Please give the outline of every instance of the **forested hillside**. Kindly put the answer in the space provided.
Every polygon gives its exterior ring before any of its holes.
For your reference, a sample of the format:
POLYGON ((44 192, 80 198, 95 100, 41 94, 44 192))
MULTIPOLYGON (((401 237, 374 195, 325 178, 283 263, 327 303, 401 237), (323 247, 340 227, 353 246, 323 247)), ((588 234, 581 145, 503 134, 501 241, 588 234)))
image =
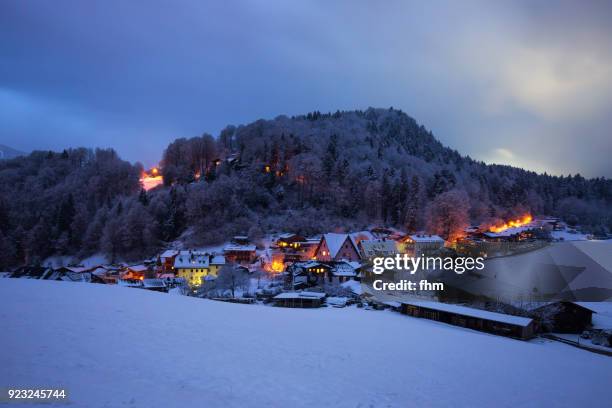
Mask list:
POLYGON ((485 165, 444 146, 426 129, 401 111, 389 109, 328 113, 315 112, 292 118, 281 116, 273 120, 260 120, 245 126, 227 126, 216 139, 210 135, 173 141, 165 151, 161 165, 165 186, 146 192, 140 189, 139 178, 143 168, 120 160, 113 151, 77 149, 61 153, 35 152, 27 157, 0 161, 0 266, 38 262, 51 254, 77 254, 82 256, 101 251, 116 259, 131 259, 149 255, 163 244, 181 237, 191 244, 217 243, 234 234, 246 233, 255 239, 272 231, 294 231, 306 234, 379 225, 396 226, 408 231, 429 230, 453 239, 469 224, 489 223, 525 212, 558 216, 591 232, 603 233, 612 231, 612 180, 601 178, 588 180, 580 176, 557 177, 500 165, 485 165))

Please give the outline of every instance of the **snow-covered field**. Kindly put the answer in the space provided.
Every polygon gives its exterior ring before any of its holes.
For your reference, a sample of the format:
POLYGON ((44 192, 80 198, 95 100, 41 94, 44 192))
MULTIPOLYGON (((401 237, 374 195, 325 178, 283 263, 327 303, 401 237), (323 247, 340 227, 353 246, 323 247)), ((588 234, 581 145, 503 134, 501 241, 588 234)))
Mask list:
POLYGON ((540 340, 525 342, 503 338, 385 311, 367 311, 355 308, 291 309, 224 303, 113 286, 33 280, 1 279, 0 284, 1 311, 0 316, 0 387, 67 387, 74 407, 323 407, 604 407, 612 400, 612 358, 587 352, 558 343, 540 340))

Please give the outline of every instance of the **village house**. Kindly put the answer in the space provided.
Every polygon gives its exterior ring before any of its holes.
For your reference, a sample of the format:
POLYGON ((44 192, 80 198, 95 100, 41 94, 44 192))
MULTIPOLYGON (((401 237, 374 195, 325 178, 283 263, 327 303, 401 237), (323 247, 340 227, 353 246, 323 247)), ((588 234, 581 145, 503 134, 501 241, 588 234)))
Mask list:
POLYGON ((228 244, 223 248, 223 254, 228 262, 237 263, 244 263, 249 264, 253 262, 257 258, 256 249, 255 245, 250 245, 228 244))
POLYGON ((106 265, 100 265, 91 270, 92 277, 94 280, 99 279, 106 284, 116 284, 118 279, 120 278, 119 270, 117 267, 113 267, 106 265))
POLYGON ((351 280, 358 280, 360 279, 358 270, 361 266, 358 262, 352 261, 340 261, 334 264, 328 276, 329 276, 328 280, 331 283, 339 284, 351 280))
POLYGON ((353 261, 321 262, 312 260, 310 261, 295 263, 289 266, 288 270, 287 281, 288 287, 295 289, 315 286, 327 283, 333 283, 337 284, 351 280, 360 280, 360 263, 353 261))
POLYGON ((300 262, 290 265, 288 269, 287 282, 288 286, 295 289, 318 285, 324 283, 326 276, 329 276, 332 267, 326 263, 311 260, 311 261, 300 262))
POLYGON ((445 241, 437 235, 423 234, 415 234, 407 236, 403 240, 404 249, 402 252, 410 254, 414 256, 420 256, 437 250, 444 247, 445 241))
POLYGON ((557 333, 581 333, 586 329, 590 327, 592 323, 592 315, 594 311, 577 303, 568 301, 559 301, 555 302, 548 302, 541 305, 536 305, 531 310, 532 314, 537 318, 543 319, 546 330, 557 333))
POLYGON ((188 284, 192 286, 198 286, 202 284, 203 278, 209 275, 210 259, 210 255, 198 252, 188 251, 182 251, 175 257, 174 269, 177 276, 185 279, 188 284))
POLYGON ((315 250, 321 239, 308 239, 296 234, 288 233, 286 234, 281 234, 275 242, 273 246, 283 252, 283 263, 297 262, 309 260, 313 258, 315 250))
POLYGON ((286 234, 281 234, 275 242, 276 246, 282 249, 290 248, 295 249, 300 248, 301 242, 305 241, 305 238, 299 235, 291 233, 284 233, 286 234))
MULTIPOLYGON (((200 286, 205 279, 215 279, 218 275, 220 270, 226 263, 225 257, 221 255, 213 255, 196 251, 180 251, 175 258, 173 269, 176 278, 182 278, 191 286, 200 286)), ((170 278, 170 274, 160 274, 160 278, 166 279, 170 278)))
POLYGON ((412 301, 401 301, 401 313, 416 317, 424 318, 471 329, 490 333, 524 340, 532 338, 535 334, 535 323, 533 319, 525 317, 509 315, 458 305, 425 300, 416 300, 412 301))
POLYGON ((346 260, 353 261, 360 261, 360 255, 355 243, 349 234, 328 233, 323 235, 317 248, 314 255, 317 260, 323 262, 346 260))
POLYGON ((380 239, 374 240, 364 240, 360 241, 358 245, 361 255, 363 259, 371 259, 375 257, 391 257, 395 256, 398 252, 397 244, 394 240, 380 239))
POLYGON ((175 250, 165 250, 159 257, 160 266, 161 272, 166 273, 173 272, 174 268, 174 261, 179 252, 175 250))
POLYGON ((146 276, 149 272, 149 268, 142 264, 137 265, 127 266, 124 270, 121 276, 121 279, 126 280, 144 280, 146 276))

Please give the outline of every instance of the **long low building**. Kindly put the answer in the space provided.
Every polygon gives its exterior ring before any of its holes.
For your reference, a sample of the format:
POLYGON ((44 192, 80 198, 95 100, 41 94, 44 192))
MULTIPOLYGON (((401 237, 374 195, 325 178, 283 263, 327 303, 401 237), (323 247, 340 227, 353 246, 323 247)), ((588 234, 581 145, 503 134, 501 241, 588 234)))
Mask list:
POLYGON ((416 300, 414 301, 402 301, 401 312, 414 317, 419 317, 442 322, 471 329, 525 340, 534 337, 535 331, 535 323, 533 319, 525 317, 509 315, 477 309, 459 305, 423 300, 416 300))
POLYGON ((325 293, 313 292, 287 292, 279 294, 273 298, 274 305, 277 306, 299 308, 315 308, 321 306, 325 297, 325 293))

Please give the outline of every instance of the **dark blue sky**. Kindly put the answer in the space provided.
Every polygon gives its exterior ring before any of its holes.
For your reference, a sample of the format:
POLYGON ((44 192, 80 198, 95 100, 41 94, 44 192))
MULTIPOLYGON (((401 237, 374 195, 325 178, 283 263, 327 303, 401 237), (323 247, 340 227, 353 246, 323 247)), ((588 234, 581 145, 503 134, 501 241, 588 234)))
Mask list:
POLYGON ((150 165, 158 161, 165 146, 174 138, 219 132, 226 124, 240 124, 284 114, 396 106, 429 128, 445 144, 478 159, 515 165, 542 171, 612 177, 612 135, 612 2, 542 2, 437 1, 429 2, 307 1, 295 2, 273 1, 31 1, 5 0, 0 2, 0 143, 22 150, 91 146, 114 147, 124 158, 150 165))

